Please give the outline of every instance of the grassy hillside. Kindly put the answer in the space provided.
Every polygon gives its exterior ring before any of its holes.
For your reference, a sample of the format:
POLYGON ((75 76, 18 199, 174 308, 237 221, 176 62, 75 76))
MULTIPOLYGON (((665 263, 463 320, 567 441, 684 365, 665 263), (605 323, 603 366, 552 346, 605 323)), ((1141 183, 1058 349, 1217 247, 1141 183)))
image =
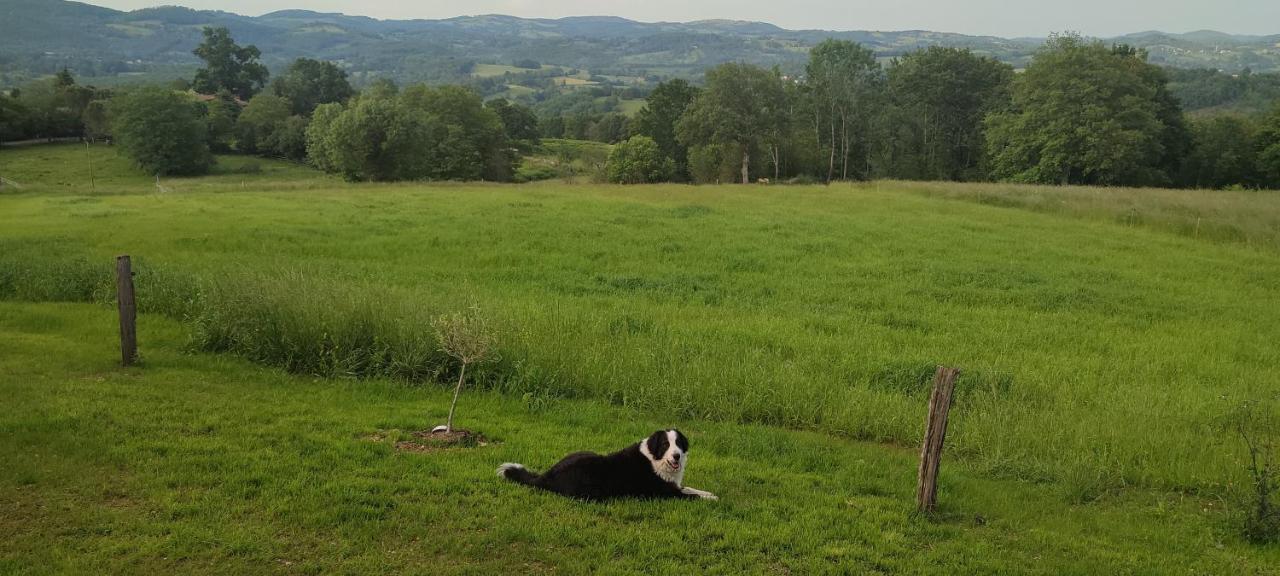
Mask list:
MULTIPOLYGON (((1225 418, 1242 400, 1273 398, 1280 353, 1280 247, 1276 240, 1277 196, 1266 194, 879 183, 857 186, 664 186, 344 184, 291 166, 272 179, 273 164, 242 183, 228 175, 166 182, 168 193, 156 193, 147 176, 126 174, 93 194, 43 167, 73 164, 83 147, 0 150, 0 174, 24 182, 24 190, 0 194, 0 298, 23 300, 109 300, 111 256, 125 251, 137 257, 142 308, 184 321, 186 349, 224 352, 314 376, 447 380, 455 369, 435 352, 427 320, 439 313, 475 304, 498 325, 502 361, 479 372, 479 386, 525 404, 572 412, 581 400, 613 405, 648 422, 697 422, 730 438, 744 433, 729 424, 760 424, 820 432, 822 451, 854 438, 909 446, 918 441, 929 375, 937 362, 963 367, 946 458, 977 478, 1014 484, 1057 502, 1085 505, 1081 513, 1170 498, 1198 503, 1206 521, 1229 540, 1245 494, 1244 453, 1225 418)), ((614 439, 616 417, 585 416, 584 427, 614 439)), ((1079 551, 1054 536, 1033 546, 1074 557, 1079 551)), ((518 427, 495 418, 484 426, 511 443, 518 427)), ((862 474, 822 468, 813 473, 822 480, 862 474)), ((845 554, 864 554, 860 546, 836 545, 845 554)), ((795 466, 779 455, 779 471, 795 466)), ((1165 526, 1160 539, 1182 530, 1165 526)))
POLYGON ((183 353, 185 328, 161 317, 141 317, 145 365, 128 371, 115 366, 113 311, 90 305, 0 303, 0 389, 7 398, 0 425, 0 572, 13 575, 130 573, 235 574, 427 573, 630 574, 1018 573, 1033 574, 1157 573, 1275 574, 1279 550, 1243 546, 1224 527, 1231 517, 1213 500, 1173 495, 1129 494, 1084 507, 1064 504, 1052 487, 986 479, 950 461, 943 470, 943 515, 937 522, 910 517, 915 453, 907 449, 852 443, 817 434, 683 419, 580 401, 540 403, 487 393, 468 393, 459 409, 462 423, 490 435, 492 445, 424 454, 395 451, 395 439, 444 417, 449 397, 446 391, 381 381, 328 381, 294 377, 225 357, 183 353), (580 504, 504 482, 492 476, 497 463, 513 459, 542 468, 570 450, 615 448, 672 423, 693 436, 689 484, 718 492, 718 502, 634 502, 580 504))
POLYGON ((607 159, 612 146, 608 144, 590 141, 563 139, 542 139, 539 145, 521 159, 521 163, 516 176, 517 181, 522 182, 557 179, 566 182, 588 182, 602 180, 607 159))
POLYGON ((86 146, 73 144, 0 148, 0 175, 18 187, 0 189, 0 193, 12 192, 57 193, 160 193, 164 191, 221 190, 264 186, 296 188, 317 185, 332 185, 339 180, 303 165, 285 161, 244 156, 220 155, 210 175, 197 178, 164 178, 157 181, 156 176, 143 173, 115 148, 103 145, 86 146))
MULTIPOLYGON (((148 186, 105 188, 130 194, 109 196, 42 195, 39 187, 0 199, 0 240, 17 284, 43 275, 19 267, 85 257, 104 264, 115 252, 135 253, 147 266, 199 286, 202 302, 176 302, 174 313, 202 312, 207 345, 308 371, 364 373, 431 372, 439 367, 415 355, 421 341, 406 333, 426 314, 478 303, 503 325, 506 362, 490 375, 491 385, 521 393, 596 397, 682 415, 813 428, 857 438, 913 443, 919 431, 915 411, 935 362, 965 367, 964 403, 951 447, 1002 476, 1071 482, 1084 498, 1132 484, 1204 491, 1234 477, 1238 464, 1230 435, 1214 427, 1233 404, 1256 394, 1279 359, 1272 345, 1280 265, 1275 251, 1199 241, 1129 226, 904 194, 909 185, 874 187, 619 187, 359 186, 313 181, 300 192, 293 180, 244 184, 211 179, 169 182, 170 194, 156 194, 148 186), (280 316, 276 332, 242 331, 254 305, 280 316), (350 328, 349 338, 302 353, 290 341, 350 328), (361 338, 369 330, 392 348, 390 361, 361 338), (348 324, 372 313, 373 325, 353 328, 348 324)), ((0 173, 35 174, 18 153, 0 173)), ((1260 196, 1254 212, 1266 214, 1272 196, 1260 196)), ((156 290, 198 290, 185 284, 156 290)))

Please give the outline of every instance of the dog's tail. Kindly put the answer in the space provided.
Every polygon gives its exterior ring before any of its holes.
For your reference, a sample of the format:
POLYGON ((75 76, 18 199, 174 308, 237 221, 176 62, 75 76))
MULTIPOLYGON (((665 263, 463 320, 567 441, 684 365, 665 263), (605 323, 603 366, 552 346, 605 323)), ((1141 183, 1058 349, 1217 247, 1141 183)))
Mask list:
POLYGON ((496 472, 498 476, 517 483, 528 485, 533 485, 539 476, 527 470, 523 465, 516 463, 504 463, 497 468, 496 472))

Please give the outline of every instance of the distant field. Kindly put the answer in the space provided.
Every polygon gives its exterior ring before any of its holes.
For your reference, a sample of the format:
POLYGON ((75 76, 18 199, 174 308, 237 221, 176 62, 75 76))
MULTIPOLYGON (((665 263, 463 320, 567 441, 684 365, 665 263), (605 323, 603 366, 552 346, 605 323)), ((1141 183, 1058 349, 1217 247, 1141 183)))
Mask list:
POLYGON ((633 116, 641 110, 646 104, 645 100, 641 99, 635 99, 631 100, 622 100, 619 106, 619 111, 628 116, 633 116))
POLYGON ((592 85, 596 84, 596 83, 584 78, 572 77, 559 77, 554 79, 555 83, 562 86, 573 87, 592 85))
POLYGON ((524 86, 513 84, 508 84, 506 93, 502 96, 509 98, 516 98, 516 97, 533 95, 537 92, 535 89, 524 86))
MULTIPOLYGON (((477 77, 491 77, 500 76, 507 73, 518 74, 530 72, 534 70, 507 65, 489 64, 476 64, 471 74, 477 77)), ((553 65, 543 64, 540 69, 544 71, 549 70, 562 70, 562 67, 553 65)))
POLYGON ((28 186, 39 192, 91 192, 131 193, 177 188, 187 191, 198 189, 209 190, 224 190, 252 184, 291 187, 333 183, 339 180, 303 165, 282 161, 240 156, 220 156, 211 175, 200 178, 160 178, 142 173, 125 157, 116 153, 114 148, 101 145, 86 147, 82 145, 40 145, 0 149, 0 176, 15 182, 25 190, 28 186))
MULTIPOLYGON (((854 439, 909 446, 918 441, 929 375, 937 362, 964 368, 948 440, 948 461, 975 478, 1013 483, 1078 509, 1165 525, 1130 544, 1195 555, 1225 541, 1241 558, 1206 557, 1201 572, 1273 573, 1276 548, 1238 548, 1231 523, 1243 497, 1243 450, 1224 419, 1241 400, 1274 397, 1280 353, 1280 255, 1274 194, 900 183, 818 186, 653 186, 436 184, 350 185, 286 163, 224 158, 215 177, 165 181, 166 193, 101 147, 90 149, 100 181, 90 192, 83 146, 0 150, 0 175, 24 183, 23 190, 0 192, 0 298, 15 300, 107 300, 111 256, 124 252, 136 255, 143 309, 182 320, 187 350, 223 352, 314 376, 448 380, 426 326, 431 315, 476 304, 498 325, 502 362, 478 372, 478 385, 510 399, 541 406, 611 405, 656 422, 693 422, 724 431, 707 475, 727 482, 736 423, 815 431, 821 443, 854 439), (1196 502, 1199 521, 1140 519, 1170 500, 1196 502)), ((1029 535, 1053 562, 1031 572, 1142 572, 1144 553, 1108 548, 1135 527, 1101 527, 1099 559, 1075 545, 1082 534, 1029 535)), ((888 562, 845 540, 808 554, 854 555, 879 571, 943 569, 888 562)), ((826 495, 833 474, 861 474, 816 465, 800 483, 826 495)), ((584 408, 587 427, 608 438, 614 420, 584 408)), ((517 426, 490 414, 487 421, 514 449, 517 426)), ((28 351, 15 356, 24 370, 51 371, 28 351)), ((787 524, 782 512, 757 510, 754 521, 787 524)), ((999 565, 966 564, 969 570, 1001 572, 999 565)), ((895 519, 872 531, 902 533, 895 519)), ((981 544, 992 558, 1004 553, 1003 545, 981 544)), ((780 451, 778 471, 798 465, 780 451)), ((965 503, 962 515, 988 506, 965 503)), ((1174 572, 1175 555, 1158 572, 1174 572)))

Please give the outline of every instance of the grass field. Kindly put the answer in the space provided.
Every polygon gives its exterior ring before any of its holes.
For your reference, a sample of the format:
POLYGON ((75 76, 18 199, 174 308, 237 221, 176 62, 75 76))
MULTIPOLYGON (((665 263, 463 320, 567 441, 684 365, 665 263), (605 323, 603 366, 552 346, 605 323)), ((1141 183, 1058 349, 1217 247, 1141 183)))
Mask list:
POLYGON ((912 518, 913 450, 843 441, 821 434, 672 418, 588 401, 535 402, 491 393, 468 393, 459 409, 462 424, 486 431, 493 445, 425 454, 396 452, 395 439, 445 417, 448 392, 378 380, 357 382, 294 377, 226 357, 184 353, 185 328, 163 317, 141 317, 146 362, 142 368, 120 369, 115 363, 113 312, 92 305, 0 303, 0 383, 7 399, 0 423, 0 574, 198 573, 371 574, 628 574, 1018 573, 1033 574, 1274 574, 1280 550, 1242 545, 1227 526, 1231 515, 1212 499, 1138 492, 1086 506, 1069 505, 1051 486, 986 479, 962 465, 947 463, 940 519, 912 518), (688 484, 718 492, 718 502, 579 504, 501 481, 491 473, 498 462, 513 460, 542 468, 570 450, 615 448, 672 423, 683 427, 694 439, 688 484))
POLYGON ((114 148, 100 145, 89 147, 74 144, 32 146, 0 150, 0 175, 22 188, 0 188, 0 193, 32 192, 40 194, 116 194, 157 193, 162 190, 177 191, 219 191, 267 187, 290 189, 332 184, 340 180, 304 166, 280 161, 241 156, 219 156, 211 175, 198 178, 159 178, 160 189, 156 187, 157 178, 139 172, 128 159, 116 153, 114 148))
POLYGON ((571 77, 567 76, 565 77, 558 77, 554 78, 555 84, 564 87, 576 87, 596 85, 597 83, 585 78, 577 77, 571 77))
POLYGON ((620 102, 618 111, 630 117, 634 116, 646 105, 646 101, 642 99, 625 99, 620 102))
MULTIPOLYGON (((476 64, 474 69, 472 75, 478 77, 490 77, 501 76, 508 73, 515 74, 521 74, 536 71, 538 71, 509 65, 489 64, 476 64)), ((559 66, 543 64, 540 70, 544 71, 551 70, 562 70, 563 68, 559 66)))
MULTIPOLYGON (((116 175, 90 192, 76 168, 83 147, 0 150, 0 175, 25 185, 0 194, 0 298, 23 300, 109 300, 110 256, 125 251, 138 258, 140 303, 163 330, 144 350, 145 368, 85 380, 111 364, 108 308, 4 303, 6 389, 26 407, 8 415, 16 452, 48 453, 60 475, 50 484, 31 471, 5 481, 32 498, 108 498, 88 487, 52 490, 93 463, 67 410, 104 425, 139 451, 121 461, 125 471, 171 465, 173 475, 210 475, 258 461, 253 502, 221 507, 237 487, 189 494, 177 485, 149 484, 143 493, 169 506, 200 508, 173 521, 192 530, 211 513, 223 519, 186 555, 207 568, 243 549, 244 563, 278 556, 303 567, 297 549, 322 555, 310 571, 363 570, 400 552, 404 569, 434 553, 449 570, 510 568, 494 551, 515 550, 532 571, 582 572, 614 557, 638 574, 651 554, 656 573, 706 561, 706 570, 904 572, 1273 573, 1278 549, 1244 545, 1235 531, 1246 490, 1242 448, 1224 419, 1244 399, 1274 399, 1280 358, 1280 259, 1273 225, 1280 205, 1268 194, 922 185, 894 182, 824 187, 484 185, 349 185, 297 167, 261 161, 257 173, 235 174, 239 159, 222 159, 222 175, 165 182, 166 194, 102 148, 89 150, 116 175), (601 450, 671 421, 696 432, 691 484, 722 494, 721 508, 576 507, 491 483, 492 464, 515 457, 537 468, 582 442, 601 450), (411 460, 359 436, 432 423, 442 414, 443 388, 411 388, 381 380, 445 381, 454 368, 435 352, 427 319, 474 303, 498 325, 502 361, 481 371, 468 418, 503 445, 447 458, 411 460), (913 470, 911 445, 918 441, 929 375, 937 362, 964 368, 948 438, 945 522, 907 520, 913 470), (235 438, 288 445, 292 465, 323 476, 317 487, 257 455, 224 447, 218 463, 192 461, 181 411, 148 425, 133 415, 214 405, 231 420, 215 428, 235 438), (372 518, 335 517, 337 496, 371 499, 372 518), (325 380, 288 377, 204 352, 224 352, 325 380), (427 546, 433 519, 457 521, 460 531, 427 546), (563 523, 486 528, 531 512, 563 523), (294 542, 263 543, 299 524, 307 528, 294 542), (758 453, 761 469, 743 479, 733 471, 758 453), (446 486, 428 496, 413 491, 427 477, 446 486), (795 483, 806 487, 803 505, 788 496, 795 483), (132 397, 116 385, 147 381, 132 397), (694 534, 689 543, 654 528, 694 534)), ((156 541, 119 546, 119 567, 170 551, 156 541)), ((31 531, 12 546, 25 559, 46 534, 31 531)), ((44 513, 51 531, 71 513, 66 505, 44 513)), ((95 548, 86 561, 112 563, 111 554, 95 548)))

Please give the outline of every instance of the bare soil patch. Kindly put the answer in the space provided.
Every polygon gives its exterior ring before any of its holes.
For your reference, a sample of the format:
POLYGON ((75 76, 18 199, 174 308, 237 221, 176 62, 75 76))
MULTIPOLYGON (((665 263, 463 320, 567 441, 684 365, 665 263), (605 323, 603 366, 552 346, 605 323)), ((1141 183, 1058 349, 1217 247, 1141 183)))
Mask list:
POLYGON ((488 446, 492 442, 481 434, 467 430, 455 429, 449 432, 426 430, 415 431, 411 433, 412 438, 395 442, 395 448, 402 452, 426 453, 459 448, 472 448, 488 446))

